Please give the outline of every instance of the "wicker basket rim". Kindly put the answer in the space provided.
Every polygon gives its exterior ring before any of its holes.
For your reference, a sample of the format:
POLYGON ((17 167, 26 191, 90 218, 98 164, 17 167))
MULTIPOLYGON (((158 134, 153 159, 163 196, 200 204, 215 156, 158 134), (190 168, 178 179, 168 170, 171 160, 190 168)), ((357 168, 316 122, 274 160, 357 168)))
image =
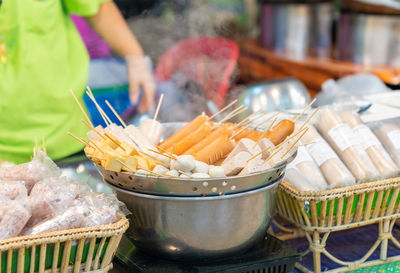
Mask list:
POLYGON ((91 227, 80 228, 64 230, 43 233, 36 235, 31 235, 14 237, 0 240, 0 252, 4 247, 11 248, 18 248, 22 245, 39 245, 45 243, 54 243, 64 241, 68 239, 72 239, 77 240, 77 239, 99 237, 112 235, 122 233, 126 231, 129 225, 129 222, 127 218, 123 217, 115 223, 91 227))
POLYGON ((368 182, 351 186, 321 191, 301 191, 291 184, 285 180, 280 184, 280 188, 285 192, 294 198, 298 200, 305 200, 320 201, 331 200, 335 199, 339 197, 346 197, 367 192, 373 192, 381 190, 385 190, 396 187, 400 185, 400 177, 386 179, 368 182))

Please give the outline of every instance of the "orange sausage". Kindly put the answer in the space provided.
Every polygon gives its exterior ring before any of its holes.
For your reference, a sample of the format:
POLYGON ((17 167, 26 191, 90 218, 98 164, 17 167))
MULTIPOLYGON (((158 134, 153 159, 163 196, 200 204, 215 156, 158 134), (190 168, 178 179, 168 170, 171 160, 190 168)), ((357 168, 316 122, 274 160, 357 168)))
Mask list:
POLYGON ((178 142, 174 146, 172 153, 177 154, 175 155, 180 155, 197 143, 206 138, 210 134, 212 130, 210 125, 206 123, 202 125, 190 134, 185 137, 178 142))
POLYGON ((192 155, 208 146, 211 143, 220 136, 223 135, 229 136, 232 132, 230 128, 232 124, 223 124, 223 125, 214 130, 214 131, 199 142, 184 152, 184 154, 191 155, 192 155))
MULTIPOLYGON (((244 129, 244 130, 235 136, 234 135, 234 140, 238 142, 241 139, 245 137, 253 132, 253 130, 249 129, 244 129)), ((243 129, 242 128, 238 128, 237 132, 238 131, 243 129)))
POLYGON ((212 164, 216 162, 232 151, 235 146, 234 141, 229 139, 227 136, 222 135, 216 139, 206 147, 195 154, 193 155, 196 160, 202 161, 208 164, 212 164))
POLYGON ((278 145, 279 144, 283 141, 290 135, 292 134, 295 128, 295 125, 293 121, 289 120, 282 120, 282 121, 275 125, 270 131, 265 134, 265 137, 269 139, 274 145, 278 145))
POLYGON ((252 133, 248 134, 245 138, 247 138, 253 140, 253 141, 258 142, 262 137, 264 133, 263 131, 254 130, 252 133))
POLYGON ((209 119, 206 115, 199 115, 194 119, 179 130, 176 132, 170 137, 159 144, 159 147, 164 150, 168 150, 170 148, 176 143, 183 139, 183 138, 187 136, 197 129, 209 119))

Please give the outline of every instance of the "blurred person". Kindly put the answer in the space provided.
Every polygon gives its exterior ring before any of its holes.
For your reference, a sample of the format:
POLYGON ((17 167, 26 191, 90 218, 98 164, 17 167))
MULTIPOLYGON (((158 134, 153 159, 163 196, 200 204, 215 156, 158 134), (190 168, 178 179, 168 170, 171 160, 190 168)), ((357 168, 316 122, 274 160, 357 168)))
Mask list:
POLYGON ((83 106, 82 99, 88 75, 89 55, 70 17, 71 13, 83 16, 90 25, 108 44, 115 52, 126 59, 130 91, 130 99, 133 104, 138 102, 140 87, 144 91, 138 108, 141 113, 150 110, 153 103, 155 88, 150 59, 144 55, 143 50, 128 27, 117 7, 112 1, 102 0, 0 0, 0 160, 18 163, 28 161, 31 155, 35 137, 46 140, 47 153, 55 160, 68 156, 82 150, 83 146, 66 134, 68 130, 82 138, 87 130, 80 121, 82 114, 70 95, 69 90, 73 90, 83 106))

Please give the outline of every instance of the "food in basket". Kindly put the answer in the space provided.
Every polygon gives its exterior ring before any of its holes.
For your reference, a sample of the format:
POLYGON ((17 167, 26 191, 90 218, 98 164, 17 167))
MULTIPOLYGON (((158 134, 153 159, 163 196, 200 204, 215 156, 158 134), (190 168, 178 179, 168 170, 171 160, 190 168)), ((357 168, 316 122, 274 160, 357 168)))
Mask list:
POLYGON ((289 177, 291 178, 286 180, 293 184, 297 186, 302 184, 306 179, 305 185, 300 187, 299 190, 304 190, 304 188, 315 190, 324 190, 328 188, 328 184, 320 170, 317 165, 309 154, 307 150, 304 146, 300 146, 297 151, 297 155, 295 159, 288 165, 288 169, 294 168, 297 172, 301 173, 301 177, 300 175, 298 182, 295 175, 289 177))
POLYGON ((375 128, 374 132, 388 151, 396 164, 400 169, 400 127, 393 123, 384 123, 386 124, 381 124, 375 128))
POLYGON ((11 237, 17 236, 22 230, 30 218, 31 216, 30 210, 27 208, 26 201, 26 195, 25 197, 25 201, 23 197, 19 198, 21 199, 12 200, 4 196, 0 195, 0 240, 11 237))
POLYGON ((0 181, 24 181, 24 182, 29 193, 35 183, 43 179, 53 177, 58 177, 62 174, 60 170, 53 161, 50 160, 47 156, 43 156, 39 155, 29 162, 0 169, 0 181))
POLYGON ((346 165, 354 176, 358 182, 370 181, 378 178, 379 174, 366 153, 359 143, 358 139, 354 134, 349 125, 343 122, 338 113, 337 113, 327 108, 321 111, 319 118, 316 124, 318 128, 346 165))
POLYGON ((11 174, 7 178, 11 178, 16 181, 0 181, 0 240, 18 235, 35 234, 48 231, 52 231, 70 228, 88 227, 95 225, 109 224, 114 222, 123 217, 126 212, 122 203, 118 201, 114 195, 108 195, 88 192, 90 191, 89 186, 68 182, 65 177, 60 177, 62 171, 43 153, 41 152, 34 156, 31 162, 13 166, 11 174), (24 179, 28 180, 32 189, 28 192, 26 188, 26 182, 24 179), (36 175, 35 168, 37 168, 38 173, 36 175), (21 171, 20 176, 16 170, 21 171))
POLYGON ((313 126, 309 126, 309 129, 305 135, 303 136, 302 141, 305 145, 306 149, 319 167, 329 185, 330 188, 349 186, 355 184, 355 179, 353 176, 329 145, 321 136, 313 126))
POLYGON ((321 188, 317 187, 311 183, 309 179, 303 175, 303 173, 299 171, 296 167, 286 168, 285 179, 286 181, 293 185, 298 189, 301 191, 315 191, 322 190, 321 188))
POLYGON ((341 114, 342 119, 351 127, 354 133, 358 139, 363 148, 366 152, 373 163, 383 178, 396 177, 399 173, 399 169, 384 148, 381 143, 371 130, 371 129, 364 124, 358 114, 348 111, 341 114))

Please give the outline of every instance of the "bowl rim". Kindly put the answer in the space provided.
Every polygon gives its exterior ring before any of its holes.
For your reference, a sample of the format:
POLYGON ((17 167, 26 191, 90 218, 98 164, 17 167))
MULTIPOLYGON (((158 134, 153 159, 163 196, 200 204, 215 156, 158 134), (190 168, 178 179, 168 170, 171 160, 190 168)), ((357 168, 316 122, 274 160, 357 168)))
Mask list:
POLYGON ((172 201, 203 201, 218 200, 222 200, 251 195, 255 194, 262 191, 267 190, 271 188, 280 184, 284 177, 284 172, 279 177, 270 183, 262 186, 245 191, 241 191, 241 192, 223 195, 209 196, 168 196, 162 195, 148 194, 131 191, 118 187, 107 181, 104 182, 113 189, 113 191, 117 192, 119 191, 135 197, 141 197, 149 199, 165 200, 172 201))

